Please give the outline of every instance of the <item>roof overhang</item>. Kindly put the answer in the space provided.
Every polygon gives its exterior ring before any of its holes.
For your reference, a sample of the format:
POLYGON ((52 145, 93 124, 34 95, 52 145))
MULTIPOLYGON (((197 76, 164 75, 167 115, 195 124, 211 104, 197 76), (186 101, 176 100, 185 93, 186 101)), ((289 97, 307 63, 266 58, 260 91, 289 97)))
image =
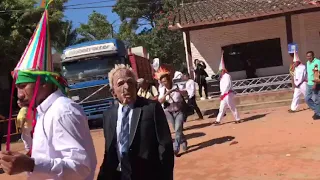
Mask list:
POLYGON ((320 6, 310 3, 309 3, 304 6, 294 8, 290 9, 285 9, 276 11, 268 12, 262 12, 239 16, 233 16, 232 18, 228 18, 211 21, 207 20, 193 23, 187 23, 183 24, 179 23, 173 23, 173 22, 167 27, 171 30, 178 30, 187 31, 197 29, 204 29, 205 27, 209 28, 223 26, 231 24, 236 24, 248 22, 245 20, 260 20, 279 17, 287 15, 302 14, 302 13, 315 12, 320 11, 320 6), (210 27, 207 26, 210 25, 210 27))

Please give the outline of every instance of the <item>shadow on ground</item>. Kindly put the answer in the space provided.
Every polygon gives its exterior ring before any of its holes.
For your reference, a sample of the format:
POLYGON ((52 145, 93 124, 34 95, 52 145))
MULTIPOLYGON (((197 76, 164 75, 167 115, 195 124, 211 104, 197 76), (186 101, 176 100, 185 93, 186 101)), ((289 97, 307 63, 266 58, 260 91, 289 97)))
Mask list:
POLYGON ((207 127, 213 124, 211 123, 202 123, 204 124, 200 124, 189 126, 183 129, 186 131, 186 130, 199 129, 207 127))
POLYGON ((210 110, 205 110, 203 113, 204 116, 209 115, 208 118, 213 118, 217 117, 218 113, 219 113, 219 109, 208 109, 210 110))
MULTIPOLYGON (((216 118, 218 116, 219 110, 220 109, 208 109, 210 110, 206 110, 204 113, 204 115, 209 115, 208 118, 216 118)), ((226 113, 223 115, 226 116, 226 113)))
POLYGON ((205 136, 206 134, 202 132, 195 132, 193 133, 192 133, 185 135, 185 138, 188 140, 201 137, 205 136))
POLYGON ((193 152, 200 150, 204 148, 212 146, 216 144, 221 144, 231 141, 235 139, 235 137, 231 136, 223 136, 225 137, 221 137, 219 138, 213 139, 203 142, 199 143, 195 145, 189 146, 187 151, 180 154, 180 156, 193 152))
MULTIPOLYGON (((241 120, 241 124, 242 123, 250 121, 258 120, 266 116, 267 114, 268 113, 264 114, 260 114, 248 117, 241 120)), ((225 122, 218 125, 215 126, 218 126, 223 125, 231 123, 235 123, 235 121, 228 121, 230 122, 225 122)))
POLYGON ((266 116, 268 114, 266 113, 264 114, 260 114, 245 118, 240 121, 245 122, 246 122, 260 119, 266 116))
POLYGON ((203 121, 205 119, 201 119, 195 118, 196 119, 187 120, 187 122, 199 121, 203 121))

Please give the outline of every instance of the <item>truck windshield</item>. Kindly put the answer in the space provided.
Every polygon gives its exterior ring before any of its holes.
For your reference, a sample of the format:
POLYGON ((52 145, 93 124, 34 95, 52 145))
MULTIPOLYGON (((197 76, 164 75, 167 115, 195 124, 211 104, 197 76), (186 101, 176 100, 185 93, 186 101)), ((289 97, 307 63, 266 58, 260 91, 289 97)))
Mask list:
POLYGON ((62 63, 62 73, 65 78, 69 81, 78 81, 85 80, 89 78, 96 78, 103 77, 107 76, 108 72, 113 68, 115 64, 119 64, 122 62, 121 57, 115 56, 97 56, 99 57, 95 57, 83 59, 79 59, 74 61, 62 63))

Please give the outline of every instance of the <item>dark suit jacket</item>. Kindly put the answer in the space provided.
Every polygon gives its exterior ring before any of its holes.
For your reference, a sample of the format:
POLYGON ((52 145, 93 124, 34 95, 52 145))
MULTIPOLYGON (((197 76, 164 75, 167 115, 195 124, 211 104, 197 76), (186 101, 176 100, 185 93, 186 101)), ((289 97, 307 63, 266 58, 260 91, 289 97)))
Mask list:
MULTIPOLYGON (((173 148, 170 130, 163 110, 159 102, 138 97, 134 107, 131 120, 129 157, 132 171, 131 180, 173 180, 174 159, 173 148)), ((115 105, 104 113, 104 120, 105 150, 104 159, 100 169, 98 180, 120 180, 119 173, 116 169, 117 169, 119 162, 117 152, 117 140, 116 129, 118 113, 118 105, 115 105)))
POLYGON ((202 84, 206 82, 205 79, 207 76, 208 78, 208 75, 206 71, 205 72, 206 67, 205 63, 201 61, 201 62, 196 65, 196 68, 194 72, 195 72, 195 82, 199 83, 197 84, 202 84))

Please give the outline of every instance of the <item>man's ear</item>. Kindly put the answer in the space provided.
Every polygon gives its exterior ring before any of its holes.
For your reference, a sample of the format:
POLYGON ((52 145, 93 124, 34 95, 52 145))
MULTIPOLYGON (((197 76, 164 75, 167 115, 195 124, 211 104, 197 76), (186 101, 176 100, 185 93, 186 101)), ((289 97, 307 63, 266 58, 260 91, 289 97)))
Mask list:
POLYGON ((118 98, 117 97, 115 93, 113 87, 112 89, 111 87, 110 92, 114 98, 118 98))
POLYGON ((43 83, 39 85, 42 87, 42 88, 52 90, 50 91, 54 92, 59 88, 55 85, 50 83, 43 83))

